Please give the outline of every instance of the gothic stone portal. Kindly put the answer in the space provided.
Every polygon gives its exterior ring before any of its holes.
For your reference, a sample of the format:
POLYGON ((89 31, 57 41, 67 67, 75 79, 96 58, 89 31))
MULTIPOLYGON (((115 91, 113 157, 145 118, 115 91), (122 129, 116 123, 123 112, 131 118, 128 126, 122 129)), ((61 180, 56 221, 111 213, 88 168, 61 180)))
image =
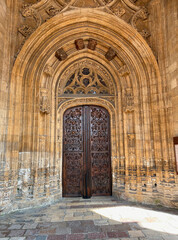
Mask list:
POLYGON ((81 196, 85 198, 88 198, 92 196, 104 196, 112 194, 111 165, 110 142, 110 119, 108 111, 105 108, 97 106, 79 106, 68 109, 64 114, 64 126, 63 149, 63 197, 81 196))

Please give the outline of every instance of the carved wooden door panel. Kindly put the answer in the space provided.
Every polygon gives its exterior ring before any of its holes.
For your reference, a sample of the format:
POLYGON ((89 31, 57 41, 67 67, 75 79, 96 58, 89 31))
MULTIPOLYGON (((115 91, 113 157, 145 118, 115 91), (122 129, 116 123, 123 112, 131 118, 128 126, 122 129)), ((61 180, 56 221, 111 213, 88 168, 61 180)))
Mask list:
POLYGON ((72 196, 82 196, 86 198, 93 196, 111 195, 111 169, 110 146, 110 129, 109 114, 106 109, 96 106, 81 106, 68 109, 64 114, 64 121, 63 154, 63 197, 72 196))

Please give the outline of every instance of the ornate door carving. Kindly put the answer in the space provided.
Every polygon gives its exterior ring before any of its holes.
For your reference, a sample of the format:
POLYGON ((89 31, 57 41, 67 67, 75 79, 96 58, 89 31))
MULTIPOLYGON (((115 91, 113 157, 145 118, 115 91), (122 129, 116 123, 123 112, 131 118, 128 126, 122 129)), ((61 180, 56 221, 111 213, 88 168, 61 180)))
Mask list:
POLYGON ((110 145, 110 129, 109 114, 106 109, 98 106, 81 106, 68 109, 64 114, 64 126, 63 149, 63 196, 83 196, 85 199, 92 196, 111 195, 111 168, 110 145))

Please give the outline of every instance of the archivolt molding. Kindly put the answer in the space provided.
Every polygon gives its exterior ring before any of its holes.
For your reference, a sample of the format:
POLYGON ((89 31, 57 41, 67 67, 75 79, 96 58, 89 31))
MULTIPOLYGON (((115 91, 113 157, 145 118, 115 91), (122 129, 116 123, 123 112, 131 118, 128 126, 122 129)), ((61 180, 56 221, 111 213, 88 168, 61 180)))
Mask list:
MULTIPOLYGON (((38 168, 36 159, 40 156, 40 151, 43 151, 45 143, 47 162, 44 155, 42 163, 46 161, 49 167, 57 172, 61 168, 62 160, 62 122, 63 112, 68 108, 77 105, 83 105, 90 104, 103 106, 109 111, 112 117, 112 142, 116 144, 112 146, 112 156, 114 160, 113 171, 115 174, 116 184, 125 188, 130 191, 137 189, 137 182, 136 176, 155 176, 156 170, 161 168, 162 158, 165 162, 169 155, 167 151, 167 141, 165 121, 164 103, 162 97, 162 84, 157 63, 153 54, 146 42, 138 32, 122 20, 110 14, 104 13, 95 9, 76 9, 69 12, 61 13, 45 23, 35 32, 29 37, 18 56, 14 66, 11 81, 9 112, 9 126, 16 126, 8 129, 8 141, 17 146, 22 146, 20 151, 27 151, 30 155, 28 165, 38 168), (90 98, 66 98, 64 102, 59 103, 57 97, 57 89, 61 76, 71 65, 86 59, 92 59, 92 61, 100 63, 109 73, 116 87, 117 98, 115 98, 115 106, 112 102, 112 99, 105 99, 96 97, 90 98), (80 50, 76 50, 75 40, 80 39, 82 38, 85 44, 91 37, 97 41, 97 45, 95 51, 84 47, 80 50), (60 61, 55 56, 56 51, 62 47, 67 54, 67 58, 60 61), (110 61, 105 57, 106 53, 111 46, 117 53, 114 59, 110 61), (40 97, 42 101, 42 109, 46 112, 50 110, 50 114, 44 114, 40 113, 40 97), (128 182, 131 177, 135 178, 135 185, 130 187, 128 182), (45 136, 45 142, 38 141, 40 136, 45 136), (50 109, 46 109, 46 102, 50 102, 50 109)), ((13 165, 14 159, 12 147, 6 148, 9 153, 7 159, 9 166, 13 165)), ((61 173, 55 177, 53 173, 50 173, 53 180, 55 178, 57 188, 61 173)), ((168 172, 168 164, 164 164, 164 172, 168 172)), ((161 176, 157 175, 158 181, 161 181, 161 176)), ((140 181, 141 177, 137 180, 140 181)))
POLYGON ((77 3, 79 2, 75 0, 68 1, 56 0, 42 0, 34 4, 26 4, 22 5, 20 11, 23 18, 23 23, 19 26, 18 31, 22 36, 18 36, 19 42, 19 47, 18 51, 16 55, 18 54, 21 48, 29 37, 39 26, 43 24, 50 19, 59 14, 70 10, 84 8, 90 8, 97 9, 115 16, 115 17, 124 19, 127 23, 132 25, 145 39, 150 36, 148 29, 139 29, 138 31, 137 24, 137 18, 144 20, 147 18, 143 18, 141 14, 144 11, 146 11, 146 7, 142 8, 138 6, 136 6, 133 0, 115 0, 111 1, 101 0, 93 1, 93 6, 90 1, 88 5, 87 1, 83 1, 83 5, 77 3), (124 15, 128 15, 126 19, 124 15), (31 21, 32 18, 35 21, 31 21))

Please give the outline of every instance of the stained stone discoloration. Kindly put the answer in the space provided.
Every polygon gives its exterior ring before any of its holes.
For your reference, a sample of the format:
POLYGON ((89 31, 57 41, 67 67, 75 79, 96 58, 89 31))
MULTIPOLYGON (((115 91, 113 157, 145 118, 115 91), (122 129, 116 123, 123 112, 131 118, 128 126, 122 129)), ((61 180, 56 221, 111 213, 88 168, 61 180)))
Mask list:
POLYGON ((119 201, 109 197, 103 197, 102 202, 102 206, 98 204, 98 200, 96 198, 86 202, 87 205, 90 205, 90 209, 86 208, 83 199, 77 198, 78 201, 67 200, 60 203, 43 208, 35 209, 39 212, 43 214, 41 223, 34 213, 34 209, 23 211, 19 215, 22 221, 25 219, 32 218, 33 224, 26 223, 20 225, 22 229, 13 230, 19 226, 14 223, 16 219, 11 216, 18 216, 18 212, 5 215, 0 217, 0 222, 9 219, 9 225, 0 224, 1 229, 0 232, 1 236, 0 239, 11 240, 59 240, 80 239, 85 240, 100 239, 107 240, 111 239, 128 240, 175 240, 178 236, 178 229, 177 225, 172 223, 177 223, 178 215, 178 211, 169 209, 151 206, 144 206, 124 201, 119 201), (71 213, 70 221, 60 220, 55 222, 51 221, 61 212, 60 205, 68 207, 64 213, 64 220, 66 214, 70 215, 71 213), (78 221, 74 215, 78 212, 78 206, 81 206, 80 212, 84 218, 78 221), (93 219, 93 213, 99 214, 101 218, 97 220, 93 219), (88 220, 84 219, 86 213, 92 213, 88 215, 88 220), (8 231, 1 230, 8 227, 8 231), (150 219, 155 219, 151 223, 150 219))

